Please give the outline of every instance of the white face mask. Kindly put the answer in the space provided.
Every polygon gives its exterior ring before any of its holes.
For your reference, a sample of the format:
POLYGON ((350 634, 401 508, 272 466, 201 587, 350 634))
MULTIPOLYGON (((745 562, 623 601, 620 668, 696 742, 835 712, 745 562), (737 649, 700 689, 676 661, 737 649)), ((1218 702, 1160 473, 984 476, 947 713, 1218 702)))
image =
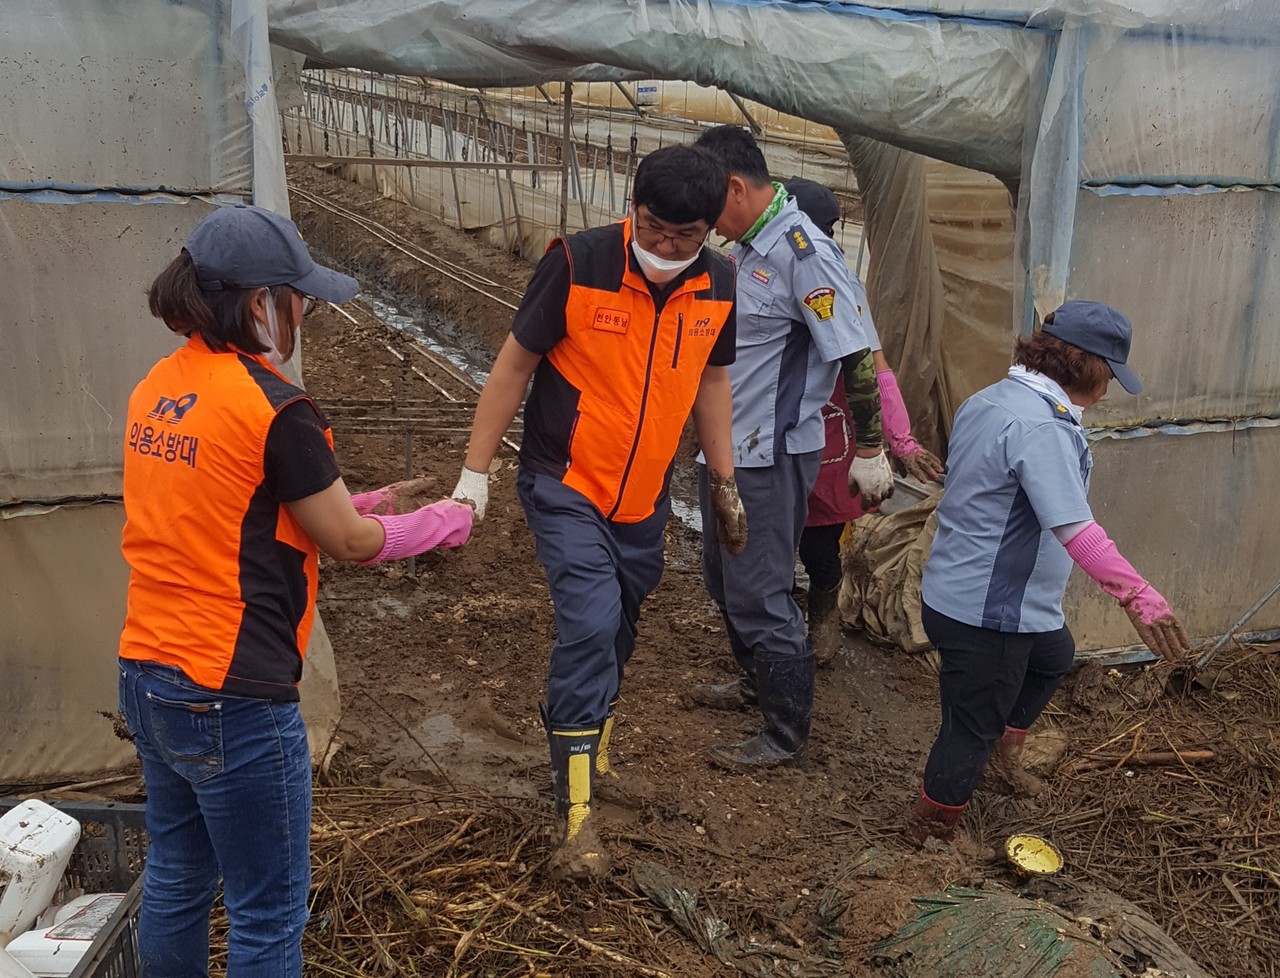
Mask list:
POLYGON ((276 338, 279 334, 279 324, 273 295, 268 290, 265 305, 268 322, 264 324, 255 318, 255 325, 258 338, 268 348, 262 355, 268 362, 276 366, 282 366, 287 360, 279 351, 276 338))
POLYGON ((632 228, 631 248, 646 279, 655 284, 664 284, 671 281, 695 262, 701 253, 702 247, 689 258, 676 260, 665 259, 641 248, 635 237, 635 225, 633 219, 632 228))

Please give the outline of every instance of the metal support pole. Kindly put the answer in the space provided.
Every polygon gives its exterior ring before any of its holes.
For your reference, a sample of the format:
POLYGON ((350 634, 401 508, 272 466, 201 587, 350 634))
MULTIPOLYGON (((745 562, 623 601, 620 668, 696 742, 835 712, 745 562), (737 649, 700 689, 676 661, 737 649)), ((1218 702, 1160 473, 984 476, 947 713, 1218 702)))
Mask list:
POLYGON ((563 238, 567 233, 568 198, 571 168, 571 155, 573 151, 571 138, 572 116, 572 82, 565 82, 563 92, 562 165, 562 184, 559 211, 559 233, 563 238))
POLYGON ((615 81, 614 84, 619 91, 630 105, 636 114, 643 117, 645 113, 642 108, 622 83, 615 81))
POLYGON ((762 133, 763 129, 750 113, 741 98, 732 92, 727 92, 728 96, 741 113, 754 134, 758 135, 762 133))

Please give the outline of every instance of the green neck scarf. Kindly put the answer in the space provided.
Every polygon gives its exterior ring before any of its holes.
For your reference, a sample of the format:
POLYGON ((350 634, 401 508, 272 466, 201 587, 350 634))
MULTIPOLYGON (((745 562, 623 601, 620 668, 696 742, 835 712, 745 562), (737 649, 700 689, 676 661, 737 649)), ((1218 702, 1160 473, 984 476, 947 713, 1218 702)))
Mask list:
POLYGON ((783 208, 789 196, 785 187, 781 182, 773 181, 772 185, 775 190, 774 198, 748 231, 739 240, 742 245, 749 244, 754 238, 783 208))

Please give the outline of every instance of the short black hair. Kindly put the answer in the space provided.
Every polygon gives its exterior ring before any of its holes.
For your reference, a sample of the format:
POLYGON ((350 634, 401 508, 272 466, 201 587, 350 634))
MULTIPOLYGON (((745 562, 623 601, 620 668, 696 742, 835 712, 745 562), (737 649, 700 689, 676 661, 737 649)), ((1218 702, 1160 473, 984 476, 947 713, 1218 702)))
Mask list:
POLYGON ((645 206, 657 219, 674 224, 687 224, 702 220, 713 226, 724 209, 728 187, 728 175, 722 163, 713 155, 695 147, 671 145, 652 152, 642 160, 636 171, 632 191, 632 202, 635 207, 645 206))
POLYGON ((731 174, 736 175, 757 186, 769 183, 771 179, 765 158, 750 131, 739 126, 723 125, 710 128, 701 134, 694 145, 715 155, 724 165, 731 174))

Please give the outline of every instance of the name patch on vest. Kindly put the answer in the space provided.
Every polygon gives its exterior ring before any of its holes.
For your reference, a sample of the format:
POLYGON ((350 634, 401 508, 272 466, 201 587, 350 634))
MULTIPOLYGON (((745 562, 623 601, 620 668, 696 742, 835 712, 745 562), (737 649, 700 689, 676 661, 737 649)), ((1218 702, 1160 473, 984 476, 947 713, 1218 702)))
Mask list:
POLYGON ((629 326, 630 315, 629 311, 601 308, 596 308, 593 324, 594 328, 619 333, 625 333, 629 326))

